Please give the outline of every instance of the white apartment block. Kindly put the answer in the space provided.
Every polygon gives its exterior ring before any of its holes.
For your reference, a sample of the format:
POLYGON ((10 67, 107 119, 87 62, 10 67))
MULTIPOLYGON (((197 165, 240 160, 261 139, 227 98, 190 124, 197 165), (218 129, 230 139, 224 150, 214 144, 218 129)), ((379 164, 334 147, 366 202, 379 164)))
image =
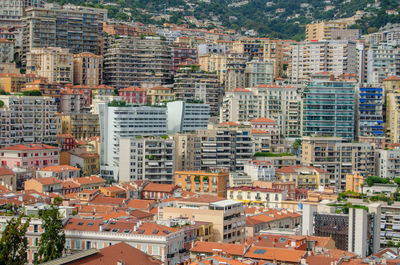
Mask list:
POLYGON ((292 83, 301 83, 310 80, 312 74, 323 72, 328 72, 336 76, 343 74, 358 74, 358 56, 356 43, 351 41, 337 40, 327 41, 303 42, 292 46, 292 58, 291 63, 289 66, 289 73, 292 83))
POLYGON ((258 85, 267 84, 272 84, 274 81, 274 68, 275 60, 268 60, 264 61, 258 60, 253 60, 246 63, 245 74, 245 87, 254 87, 258 85))
POLYGON ((165 139, 158 137, 144 138, 121 138, 120 141, 119 164, 119 181, 148 180, 153 182, 171 184, 174 182, 174 176, 175 172, 174 167, 174 159, 175 143, 173 140, 165 139))
POLYGON ((260 206, 268 208, 282 208, 281 203, 286 200, 287 196, 287 192, 284 190, 269 188, 265 188, 249 186, 234 187, 228 188, 227 197, 229 199, 235 200, 248 203, 252 203, 254 205, 260 206))
POLYGON ((376 172, 377 176, 385 178, 388 178, 392 179, 400 176, 400 148, 396 148, 392 150, 377 150, 376 155, 376 172))
POLYGON ((210 106, 207 104, 192 103, 188 103, 184 101, 176 101, 167 103, 168 125, 168 133, 173 134, 179 132, 190 132, 201 129, 206 129, 210 118, 210 106))
POLYGON ((48 97, 22 96, 12 95, 0 95, 0 100, 4 102, 4 106, 0 110, 0 146, 4 146, 22 143, 35 143, 56 144, 56 119, 55 114, 57 111, 57 104, 54 98, 48 97))
POLYGON ((275 169, 274 165, 270 162, 269 161, 257 160, 253 160, 249 161, 244 162, 244 173, 251 177, 252 182, 253 181, 271 181, 275 180, 275 169))
POLYGON ((383 43, 378 45, 370 47, 368 50, 367 55, 368 62, 367 63, 367 82, 371 84, 381 83, 382 80, 388 77, 393 76, 400 75, 400 66, 398 62, 400 61, 400 55, 399 51, 400 49, 395 46, 385 43, 383 43))
POLYGON ((55 47, 51 47, 47 48, 34 48, 26 54, 27 65, 26 66, 27 73, 35 74, 42 77, 46 77, 50 83, 58 83, 65 84, 73 82, 73 55, 68 49, 55 47))
POLYGON ((159 136, 167 134, 167 119, 166 108, 141 106, 140 107, 116 105, 114 106, 110 103, 101 103, 98 105, 99 109, 99 116, 101 136, 101 151, 100 155, 101 159, 100 163, 101 167, 101 177, 118 179, 119 159, 120 138, 128 138, 140 136, 159 136))
POLYGON ((229 121, 242 123, 261 117, 272 119, 278 122, 281 129, 281 133, 286 137, 298 137, 300 134, 300 103, 301 99, 296 88, 291 86, 283 87, 272 85, 260 85, 256 87, 245 89, 238 89, 226 92, 221 108, 220 115, 220 122, 229 121))

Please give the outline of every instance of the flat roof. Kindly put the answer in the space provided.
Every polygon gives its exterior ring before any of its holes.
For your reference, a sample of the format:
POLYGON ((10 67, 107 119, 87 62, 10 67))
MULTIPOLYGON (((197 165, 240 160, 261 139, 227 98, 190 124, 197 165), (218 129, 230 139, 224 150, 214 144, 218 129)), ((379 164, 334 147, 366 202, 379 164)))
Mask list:
POLYGON ((210 207, 211 205, 213 206, 224 207, 238 204, 242 204, 243 203, 238 201, 232 200, 221 200, 223 201, 219 201, 211 203, 210 202, 210 207))

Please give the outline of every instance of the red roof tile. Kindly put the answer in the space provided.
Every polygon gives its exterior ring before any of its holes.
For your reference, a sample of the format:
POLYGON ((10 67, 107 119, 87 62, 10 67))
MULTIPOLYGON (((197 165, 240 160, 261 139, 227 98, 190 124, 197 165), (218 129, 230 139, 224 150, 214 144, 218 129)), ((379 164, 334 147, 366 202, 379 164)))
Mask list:
POLYGON ((219 250, 223 253, 224 253, 235 256, 242 256, 244 252, 245 248, 245 244, 233 244, 223 243, 209 242, 197 241, 190 251, 192 252, 203 253, 213 253, 217 251, 215 250, 219 250))
POLYGON ((163 192, 171 193, 172 192, 179 187, 175 186, 177 185, 171 184, 162 184, 154 183, 150 183, 144 187, 143 191, 163 192))
POLYGON ((26 151, 33 150, 40 150, 55 149, 59 149, 56 147, 44 144, 18 144, 16 145, 10 146, 2 148, 0 150, 22 150, 26 151))

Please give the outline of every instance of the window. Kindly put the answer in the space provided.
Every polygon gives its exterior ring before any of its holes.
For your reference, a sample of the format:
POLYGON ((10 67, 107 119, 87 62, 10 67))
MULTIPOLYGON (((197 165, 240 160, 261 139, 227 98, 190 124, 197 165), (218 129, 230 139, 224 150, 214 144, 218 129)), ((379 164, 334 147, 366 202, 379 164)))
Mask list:
POLYGON ((38 231, 38 225, 34 225, 34 232, 37 233, 38 231))

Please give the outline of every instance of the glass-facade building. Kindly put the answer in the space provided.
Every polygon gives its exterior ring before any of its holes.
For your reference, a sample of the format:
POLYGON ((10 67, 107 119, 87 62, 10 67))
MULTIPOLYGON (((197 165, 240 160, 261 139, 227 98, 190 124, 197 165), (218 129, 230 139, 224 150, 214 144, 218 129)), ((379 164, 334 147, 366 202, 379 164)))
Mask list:
POLYGON ((328 81, 313 81, 308 84, 304 90, 303 95, 302 114, 303 136, 310 136, 314 135, 323 136, 333 136, 342 137, 347 141, 353 141, 354 137, 354 124, 355 92, 354 83, 350 82, 328 81))
POLYGON ((359 122, 358 127, 358 136, 365 136, 384 137, 383 122, 383 104, 384 100, 383 95, 383 88, 379 87, 359 87, 358 110, 358 118, 359 122))

